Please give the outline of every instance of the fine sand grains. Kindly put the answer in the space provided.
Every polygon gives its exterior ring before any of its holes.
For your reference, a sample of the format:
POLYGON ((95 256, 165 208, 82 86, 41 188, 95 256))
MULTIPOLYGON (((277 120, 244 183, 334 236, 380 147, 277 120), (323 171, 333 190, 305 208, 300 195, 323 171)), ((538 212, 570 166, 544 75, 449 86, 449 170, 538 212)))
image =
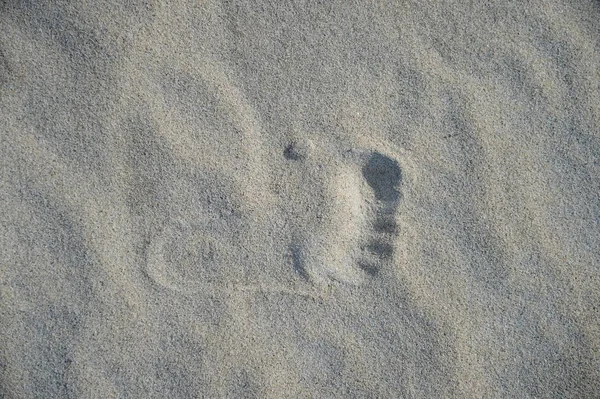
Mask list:
POLYGON ((595 398, 600 390, 600 166, 600 24, 600 7, 594 1, 378 2, 168 1, 3 2, 0 7, 0 398, 595 398))

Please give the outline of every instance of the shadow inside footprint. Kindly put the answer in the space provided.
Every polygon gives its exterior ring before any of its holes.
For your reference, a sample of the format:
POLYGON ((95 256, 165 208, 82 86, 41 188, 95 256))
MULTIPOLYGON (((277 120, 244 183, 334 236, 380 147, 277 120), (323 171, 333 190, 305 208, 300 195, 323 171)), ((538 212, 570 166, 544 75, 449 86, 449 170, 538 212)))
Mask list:
POLYGON ((380 270, 379 265, 370 262, 364 261, 360 261, 359 260, 358 265, 363 271, 369 275, 369 276, 374 277, 378 275, 380 270))
POLYGON ((392 257, 393 253, 393 247, 391 244, 384 241, 372 241, 366 246, 366 250, 367 250, 371 253, 379 258, 384 259, 388 259, 392 257))
POLYGON ((380 216, 375 222, 373 226, 375 231, 381 233, 396 235, 398 234, 398 227, 396 221, 392 219, 387 218, 380 216))
POLYGON ((374 152, 362 169, 362 174, 369 185, 372 189, 377 200, 388 203, 399 201, 400 197, 399 187, 402 179, 400 166, 396 161, 388 157, 377 152, 374 152))

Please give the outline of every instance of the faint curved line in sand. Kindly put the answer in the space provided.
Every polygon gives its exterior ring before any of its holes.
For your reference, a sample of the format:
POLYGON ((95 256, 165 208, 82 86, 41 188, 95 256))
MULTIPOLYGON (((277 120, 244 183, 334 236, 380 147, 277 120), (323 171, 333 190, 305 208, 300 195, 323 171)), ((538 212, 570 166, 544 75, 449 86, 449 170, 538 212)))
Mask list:
MULTIPOLYGON (((206 294, 211 295, 241 293, 256 294, 279 294, 309 298, 317 300, 323 300, 327 295, 326 291, 322 290, 305 290, 290 288, 283 285, 275 284, 267 284, 240 282, 226 282, 222 283, 214 282, 205 282, 195 279, 186 281, 182 278, 170 278, 168 268, 173 266, 170 261, 166 259, 165 247, 168 246, 167 239, 169 231, 172 227, 167 227, 151 240, 148 245, 146 259, 146 266, 145 270, 148 278, 159 286, 171 291, 186 295, 193 295, 206 294)), ((202 264, 196 265, 202 267, 202 264)))

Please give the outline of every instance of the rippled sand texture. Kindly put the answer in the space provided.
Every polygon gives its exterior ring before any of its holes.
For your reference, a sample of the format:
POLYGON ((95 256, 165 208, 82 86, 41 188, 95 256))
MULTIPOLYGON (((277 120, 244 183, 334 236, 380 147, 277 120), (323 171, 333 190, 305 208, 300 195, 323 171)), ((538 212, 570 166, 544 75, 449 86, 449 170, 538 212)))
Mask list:
POLYGON ((321 2, 145 1, 43 2, 10 0, 0 3, 0 397, 13 398, 334 398, 593 398, 600 390, 600 7, 595 1, 469 2, 343 1, 321 2))

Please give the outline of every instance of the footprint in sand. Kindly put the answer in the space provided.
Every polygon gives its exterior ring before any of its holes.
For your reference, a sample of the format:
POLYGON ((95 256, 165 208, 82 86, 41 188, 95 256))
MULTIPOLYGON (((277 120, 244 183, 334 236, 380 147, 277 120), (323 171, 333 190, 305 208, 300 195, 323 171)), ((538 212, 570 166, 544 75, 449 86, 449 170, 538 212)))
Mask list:
MULTIPOLYGON (((304 237, 290 245, 293 270, 304 280, 310 282, 310 286, 302 288, 283 285, 267 281, 254 282, 243 279, 243 269, 233 270, 251 256, 247 249, 215 235, 214 229, 209 229, 193 220, 171 222, 150 241, 147 250, 147 274, 154 281, 167 289, 185 294, 231 292, 267 292, 313 297, 324 297, 324 287, 330 287, 332 280, 342 284, 360 285, 370 278, 378 277, 383 269, 392 261, 394 253, 394 240, 397 235, 396 215, 401 198, 402 173, 398 162, 380 152, 352 151, 344 156, 345 161, 332 176, 327 176, 327 197, 330 202, 321 231, 303 231, 304 237)), ((287 159, 301 162, 312 153, 312 148, 294 147, 286 149, 287 159)))
POLYGON ((349 151, 341 156, 345 161, 336 173, 329 179, 328 194, 331 204, 329 210, 330 214, 319 233, 305 232, 309 236, 301 239, 305 244, 301 246, 295 244, 291 245, 294 268, 298 274, 316 285, 327 285, 330 280, 352 285, 359 285, 368 279, 380 275, 383 268, 392 261, 394 253, 394 239, 398 234, 396 216, 401 197, 402 171, 397 161, 379 152, 373 151, 349 151))
MULTIPOLYGON (((394 238, 397 234, 395 217, 400 200, 401 168, 393 158, 376 151, 348 151, 343 153, 331 148, 318 148, 310 140, 296 140, 283 150, 282 161, 304 168, 326 184, 321 186, 325 193, 307 192, 308 196, 323 195, 325 202, 316 206, 322 220, 305 222, 304 215, 294 215, 287 227, 273 210, 282 201, 269 189, 272 164, 266 162, 269 145, 264 140, 259 119, 242 92, 227 76, 217 64, 209 63, 199 67, 207 77, 201 78, 182 72, 168 72, 176 78, 162 88, 169 103, 182 104, 181 108, 162 115, 163 104, 157 103, 150 108, 160 115, 167 131, 170 126, 188 126, 187 130, 160 136, 168 151, 182 166, 176 175, 184 180, 170 187, 170 177, 160 182, 165 193, 156 196, 165 199, 152 206, 164 217, 160 223, 164 228, 153 227, 146 250, 146 275, 160 286, 179 293, 269 292, 321 298, 332 280, 357 285, 380 274, 393 257, 394 238), (291 226, 295 230, 290 247, 293 270, 311 284, 297 283, 293 274, 289 279, 283 274, 287 273, 281 253, 285 251, 285 242, 280 249, 261 237, 284 237, 288 232, 280 230, 291 226), (312 162, 326 153, 341 162, 330 162, 333 167, 321 169, 312 162)), ((159 169, 169 161, 159 158, 149 161, 151 172, 159 169)), ((283 215, 300 212, 298 208, 282 204, 283 215)), ((300 175, 298 185, 304 184, 300 175)), ((296 198, 298 205, 304 200, 296 198)))

